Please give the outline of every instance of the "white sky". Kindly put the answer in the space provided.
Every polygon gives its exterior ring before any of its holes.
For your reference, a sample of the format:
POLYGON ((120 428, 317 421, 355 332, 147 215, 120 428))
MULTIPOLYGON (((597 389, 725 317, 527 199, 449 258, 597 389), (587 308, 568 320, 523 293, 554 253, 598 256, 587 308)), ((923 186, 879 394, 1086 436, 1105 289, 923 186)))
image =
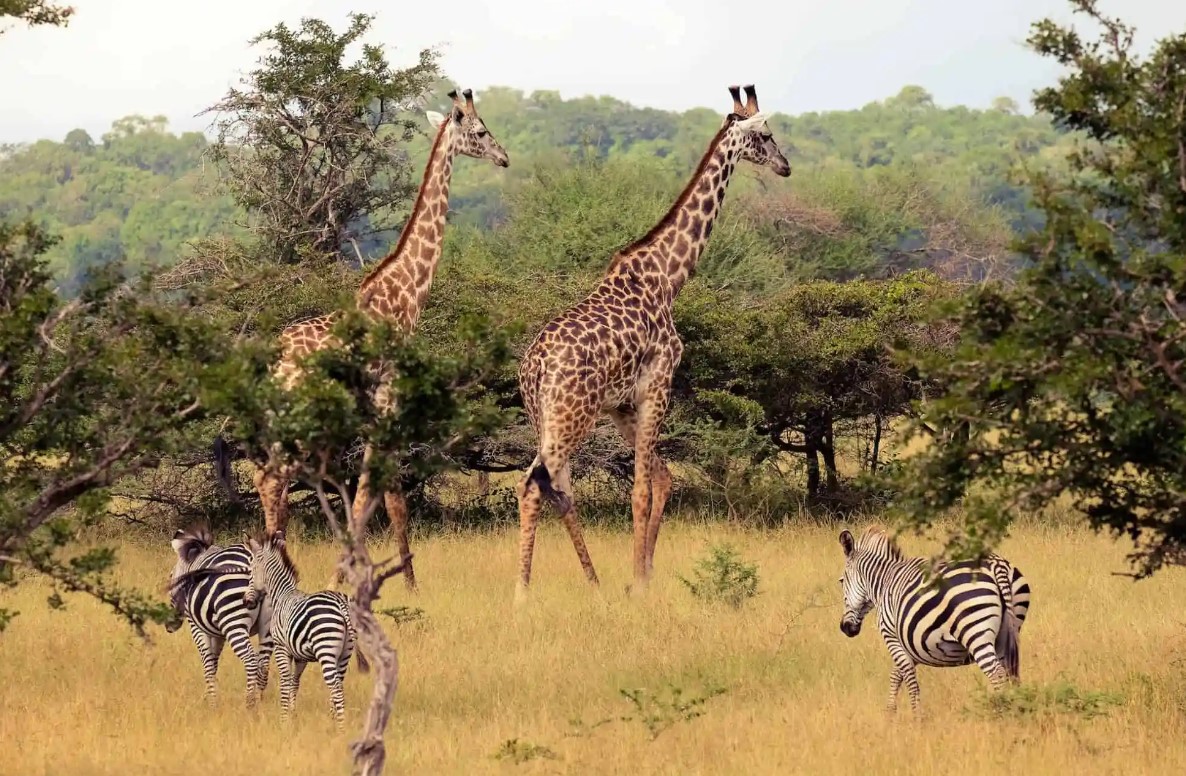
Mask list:
MULTIPOLYGON (((0 35, 0 143, 62 137, 72 128, 83 127, 98 138, 114 119, 133 113, 166 115, 175 130, 204 128, 208 122, 193 116, 218 99, 260 56, 246 41, 281 20, 296 25, 302 16, 314 16, 344 30, 348 11, 378 12, 371 41, 385 43, 393 63, 409 63, 420 48, 442 44, 446 72, 459 86, 480 92, 487 85, 559 90, 563 97, 609 94, 637 105, 673 109, 701 106, 728 108, 727 84, 755 82, 764 110, 786 112, 855 108, 896 93, 904 84, 918 84, 929 90, 941 105, 987 106, 993 97, 1007 94, 1027 108, 1032 89, 1053 82, 1058 70, 1023 47, 1030 23, 1042 17, 1071 18, 1066 0, 774 0, 738 2, 723 0, 451 0, 419 3, 340 0, 68 0, 77 10, 68 28, 13 28, 0 35)), ((1141 42, 1186 30, 1186 3, 1181 0, 1102 0, 1103 8, 1137 27, 1141 42)))

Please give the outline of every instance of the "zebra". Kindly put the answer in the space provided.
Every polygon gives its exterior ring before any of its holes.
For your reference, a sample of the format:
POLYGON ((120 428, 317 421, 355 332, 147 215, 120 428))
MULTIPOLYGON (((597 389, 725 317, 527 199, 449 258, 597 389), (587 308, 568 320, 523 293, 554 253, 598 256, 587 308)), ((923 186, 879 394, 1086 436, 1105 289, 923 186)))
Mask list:
POLYGON ((839 537, 846 559, 841 583, 846 607, 839 627, 848 638, 859 635, 863 619, 875 606, 879 608, 878 625, 893 662, 887 710, 896 711, 898 692, 903 681, 909 690, 912 712, 919 710, 919 689, 915 666, 953 667, 977 663, 995 690, 1020 679, 1019 635, 1030 604, 1030 585, 1021 572, 1003 557, 990 553, 984 560, 944 564, 937 569, 937 586, 924 581, 924 558, 907 558, 889 535, 876 528, 869 528, 857 541, 847 529, 839 537))
MULTIPOLYGON (((249 586, 250 551, 246 545, 238 544, 223 548, 214 544, 210 531, 203 527, 176 530, 171 544, 178 557, 170 581, 171 602, 178 615, 188 619, 191 635, 202 659, 206 700, 212 702, 216 696, 216 674, 223 646, 227 641, 244 665, 247 679, 247 705, 252 707, 267 685, 272 643, 268 630, 269 610, 268 606, 246 606, 242 595, 249 586), (253 634, 260 636, 258 657, 249 637, 253 634)), ((166 626, 169 633, 180 628, 180 621, 166 626)))
POLYGON ((340 729, 344 721, 344 680, 351 655, 355 655, 360 672, 369 672, 369 666, 361 651, 355 651, 356 632, 351 618, 349 601, 344 593, 326 590, 310 594, 297 589, 298 572, 287 552, 284 531, 279 530, 262 540, 248 538, 248 546, 251 553, 250 584, 243 595, 245 605, 254 606, 260 598, 270 599, 271 614, 270 633, 275 645, 280 683, 281 717, 288 719, 295 701, 301 676, 307 664, 315 661, 321 666, 323 678, 330 691, 333 720, 340 729))

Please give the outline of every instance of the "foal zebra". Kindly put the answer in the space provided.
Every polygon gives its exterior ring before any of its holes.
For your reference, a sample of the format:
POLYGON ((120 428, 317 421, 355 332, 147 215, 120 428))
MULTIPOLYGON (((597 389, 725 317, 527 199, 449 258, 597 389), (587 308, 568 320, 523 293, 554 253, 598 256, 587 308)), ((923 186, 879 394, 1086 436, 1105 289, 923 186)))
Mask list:
MULTIPOLYGON (((202 659, 207 701, 213 701, 216 694, 216 675, 221 652, 227 641, 244 665, 247 679, 247 704, 252 706, 267 684, 272 645, 268 630, 269 613, 267 605, 247 606, 244 602, 244 594, 250 583, 249 570, 251 555, 246 545, 238 544, 223 548, 214 545, 210 531, 202 527, 176 531, 170 544, 179 557, 171 575, 171 601, 178 614, 187 617, 192 637, 202 659), (258 657, 249 637, 253 634, 259 634, 259 652, 258 657)), ((166 629, 172 632, 181 626, 175 625, 166 629)))
POLYGON ((243 595, 245 604, 252 607, 264 595, 270 602, 271 615, 270 632, 277 652, 282 718, 287 719, 294 703, 301 675, 309 662, 316 661, 321 667, 324 681, 330 690, 333 718, 340 728, 344 721, 344 680, 351 655, 355 654, 360 671, 366 672, 370 669, 361 651, 355 652, 355 631, 351 620, 348 599, 344 593, 326 590, 311 594, 300 591, 296 586, 297 572, 287 553, 283 529, 263 540, 247 539, 251 556, 250 585, 243 595))
POLYGON ((841 580, 846 608, 839 627, 847 637, 857 636, 863 620, 872 608, 879 607, 878 626, 893 660, 887 709, 896 710, 898 690, 904 681, 909 692, 912 710, 918 711, 920 695, 915 666, 954 667, 975 662, 990 681, 994 690, 1020 678, 1019 634, 1030 604, 1030 587, 1023 574, 1005 559, 992 553, 982 563, 968 562, 942 565, 933 583, 924 582, 924 558, 906 558, 890 536, 872 527, 856 541, 848 530, 841 531, 840 542, 845 554, 845 568, 841 580))

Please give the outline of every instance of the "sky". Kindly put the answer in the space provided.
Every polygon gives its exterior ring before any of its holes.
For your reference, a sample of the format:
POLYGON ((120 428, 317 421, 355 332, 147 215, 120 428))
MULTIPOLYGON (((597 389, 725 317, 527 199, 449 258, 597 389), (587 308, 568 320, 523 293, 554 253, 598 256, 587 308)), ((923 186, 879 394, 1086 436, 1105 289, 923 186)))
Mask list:
MULTIPOLYGON (((422 47, 441 46, 445 73, 461 88, 473 88, 479 100, 485 85, 556 90, 565 98, 608 94, 639 106, 681 110, 699 106, 729 109, 728 84, 755 83, 763 111, 791 113, 851 109, 894 95, 907 83, 925 87, 940 105, 987 107, 995 96, 1010 96, 1027 110, 1033 90, 1056 81, 1058 67, 1024 48, 1031 23, 1042 17, 1071 21, 1067 0, 774 0, 731 3, 726 0, 598 0, 594 3, 550 0, 450 0, 408 3, 338 0, 65 0, 77 10, 67 28, 11 27, 0 35, 0 143, 62 138, 71 128, 82 127, 98 139, 114 119, 134 113, 166 116, 173 131, 206 129, 210 116, 196 117, 252 68, 262 51, 247 44, 250 38, 281 21, 296 25, 302 17, 318 17, 342 31, 350 11, 377 13, 370 40, 385 45, 394 64, 411 64, 422 47)), ((1139 44, 1186 30, 1186 3, 1167 0, 1101 0, 1101 8, 1137 28, 1139 44)))

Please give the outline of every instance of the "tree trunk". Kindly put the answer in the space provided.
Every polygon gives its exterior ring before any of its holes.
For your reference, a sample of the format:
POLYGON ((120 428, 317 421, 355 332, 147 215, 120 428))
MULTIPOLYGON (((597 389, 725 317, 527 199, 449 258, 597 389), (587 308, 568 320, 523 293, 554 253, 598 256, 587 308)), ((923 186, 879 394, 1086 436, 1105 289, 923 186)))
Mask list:
POLYGON ((379 776, 384 770, 386 753, 383 736, 389 721, 398 685, 399 669, 397 653, 371 609, 374 596, 369 574, 357 584, 356 597, 351 606, 358 642, 355 648, 361 648, 368 659, 375 674, 371 701, 368 708, 362 736, 351 744, 355 776, 379 776))
POLYGON ((808 437, 806 441, 807 473, 807 489, 809 497, 814 497, 818 495, 820 484, 820 467, 819 463, 818 450, 812 437, 808 437))
POLYGON ((480 497, 484 498, 490 495, 490 479, 489 472, 483 471, 479 471, 477 476, 478 480, 478 492, 480 497))
POLYGON ((838 488, 838 473, 836 468, 834 434, 831 416, 827 416, 820 421, 822 426, 822 442, 819 446, 820 452, 823 459, 826 475, 826 487, 828 492, 835 492, 838 488))
POLYGON ((880 414, 875 414, 874 419, 874 434, 869 462, 869 472, 876 474, 879 463, 879 454, 882 435, 882 420, 880 414))

